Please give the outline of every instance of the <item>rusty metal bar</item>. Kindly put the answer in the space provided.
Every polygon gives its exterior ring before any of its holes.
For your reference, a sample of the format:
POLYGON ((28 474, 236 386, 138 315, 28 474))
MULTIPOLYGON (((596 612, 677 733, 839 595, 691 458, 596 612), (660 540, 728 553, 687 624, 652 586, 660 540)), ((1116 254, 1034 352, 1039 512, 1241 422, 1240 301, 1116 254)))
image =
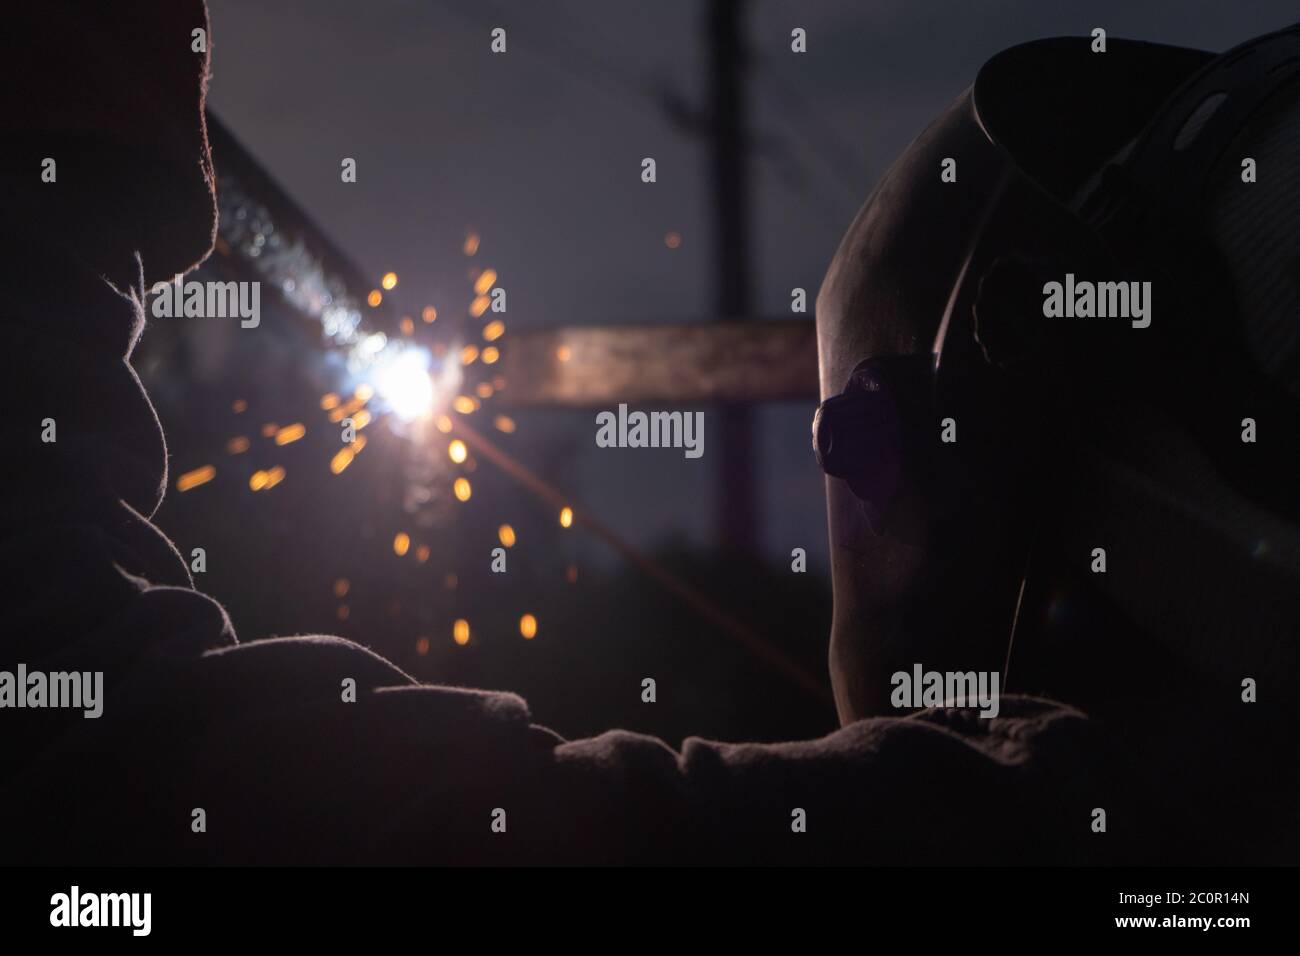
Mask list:
POLYGON ((554 327, 541 329, 512 329, 503 356, 503 374, 509 386, 497 398, 502 405, 523 406, 596 407, 620 402, 651 403, 757 402, 818 399, 818 370, 814 323, 803 318, 719 323, 673 323, 554 327))

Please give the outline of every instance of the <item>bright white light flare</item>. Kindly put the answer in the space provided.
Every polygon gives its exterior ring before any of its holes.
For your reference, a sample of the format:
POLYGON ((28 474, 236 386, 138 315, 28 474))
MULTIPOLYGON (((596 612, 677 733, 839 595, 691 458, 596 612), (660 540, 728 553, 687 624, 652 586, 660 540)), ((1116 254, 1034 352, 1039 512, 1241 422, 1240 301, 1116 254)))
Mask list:
POLYGON ((369 376, 377 395, 391 410, 393 414, 403 421, 411 421, 432 412, 435 398, 435 387, 429 371, 430 354, 422 348, 394 349, 390 347, 377 357, 369 376))

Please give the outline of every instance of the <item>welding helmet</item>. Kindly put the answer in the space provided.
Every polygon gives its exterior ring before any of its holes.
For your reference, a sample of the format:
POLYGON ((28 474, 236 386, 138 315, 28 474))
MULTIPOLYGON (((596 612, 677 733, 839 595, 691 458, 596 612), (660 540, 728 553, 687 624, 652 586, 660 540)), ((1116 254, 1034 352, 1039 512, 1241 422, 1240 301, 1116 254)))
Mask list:
POLYGON ((827 479, 834 599, 831 669, 841 721, 889 712, 890 674, 913 667, 1002 671, 1005 691, 1104 692, 1105 677, 1084 677, 1066 643, 1093 639, 1104 607, 1107 633, 1123 633, 1213 684, 1266 673, 1297 679, 1293 629, 1300 616, 1300 527, 1297 523, 1300 377, 1300 31, 1293 27, 1222 54, 1111 39, 1099 53, 1089 38, 1044 39, 1003 51, 887 171, 849 229, 826 275, 816 306, 822 404, 813 423, 813 446, 827 479), (1051 286, 1106 288, 1113 315, 1093 305, 1074 317, 1048 316, 1051 286))

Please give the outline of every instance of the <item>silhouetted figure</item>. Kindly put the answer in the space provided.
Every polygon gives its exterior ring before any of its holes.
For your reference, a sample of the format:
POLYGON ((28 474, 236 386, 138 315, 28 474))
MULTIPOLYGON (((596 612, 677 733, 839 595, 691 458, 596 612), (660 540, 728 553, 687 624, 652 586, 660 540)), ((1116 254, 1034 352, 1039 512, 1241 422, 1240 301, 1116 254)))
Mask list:
MULTIPOLYGON (((0 708, 0 801, 8 862, 1062 862, 1286 859, 1296 844, 1291 781, 1264 735, 1295 678, 1294 655, 1263 632, 1295 623, 1296 525, 1217 486, 1219 545, 1267 532, 1270 551, 1217 590, 1157 546, 1179 547, 1176 525, 1145 511, 1124 546, 1105 519, 1127 499, 1115 482, 1094 496, 1073 467, 1025 469, 1068 461, 1072 443, 1031 428, 1004 435, 980 415, 987 390, 975 381, 976 405, 955 407, 964 473, 957 489, 933 487, 923 465, 934 455, 899 409, 864 413, 878 432, 877 460, 902 462, 868 512, 872 481, 854 473, 829 479, 836 608, 831 664, 843 729, 818 740, 769 745, 686 740, 678 751, 651 737, 619 731, 571 743, 531 721, 525 702, 513 694, 422 685, 358 644, 325 636, 240 642, 220 605, 194 589, 184 560, 150 520, 166 485, 165 437, 128 360, 143 325, 143 291, 208 254, 215 216, 202 110, 208 55, 191 50, 192 30, 208 26, 199 1, 131 5, 62 3, 7 12, 8 28, 24 39, 3 89, 5 247, 3 379, 17 448, 8 456, 0 533, 0 672, 104 672, 101 716, 55 708, 0 708), (991 720, 974 707, 894 707, 892 674, 925 670, 1002 673, 1014 618, 1013 682, 1023 649, 1038 647, 1047 661, 1092 661, 1087 683, 1046 664, 1020 684, 1100 707, 1100 722, 1055 701, 1002 693, 991 720), (1066 570, 1087 581, 1065 519, 1096 514, 1105 529, 1116 593, 1052 592, 1066 570), (1209 615, 1187 654, 1169 650, 1148 632, 1183 621, 1175 607, 1209 615), (1261 703, 1241 703, 1240 678, 1258 678, 1261 703), (1015 605, 1029 539, 1035 543, 1024 600, 1015 605), (41 181, 43 159, 57 160, 57 181, 41 181), (57 440, 42 441, 45 419, 56 422, 57 440), (1005 479, 978 470, 1004 463, 1005 479)), ((1146 123, 1158 102, 1208 56, 1111 42, 1127 81, 1102 83, 1071 53, 1057 73, 1042 68, 1040 44, 1004 55, 999 70, 1033 76, 1032 88, 1001 80, 965 93, 889 172, 849 232, 819 298, 824 396, 838 394, 862 359, 929 353, 986 199, 983 167, 1009 162, 973 121, 985 89, 1011 118, 1056 108, 1118 109, 1130 128, 1038 115, 1036 154, 1063 201, 1146 123), (940 184, 940 160, 954 143, 966 143, 956 184, 940 184)), ((1204 490, 1216 471, 1168 429, 1134 413, 1098 426, 1151 467, 1121 476, 1156 498, 1157 476, 1204 490)), ((1291 89, 1275 162, 1292 162, 1271 235, 1295 251, 1296 93, 1291 89)), ((973 362, 970 314, 951 320, 944 355, 973 362)))

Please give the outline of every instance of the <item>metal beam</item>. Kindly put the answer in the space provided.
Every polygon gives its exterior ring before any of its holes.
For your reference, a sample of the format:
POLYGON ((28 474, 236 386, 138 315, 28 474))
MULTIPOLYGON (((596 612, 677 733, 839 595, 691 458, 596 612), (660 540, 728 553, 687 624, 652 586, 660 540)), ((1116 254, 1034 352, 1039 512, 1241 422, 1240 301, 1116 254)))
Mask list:
POLYGON ((754 321, 573 326, 511 330, 501 359, 506 386, 495 401, 510 406, 606 407, 619 403, 691 404, 713 402, 817 401, 819 382, 814 322, 803 318, 754 321))

